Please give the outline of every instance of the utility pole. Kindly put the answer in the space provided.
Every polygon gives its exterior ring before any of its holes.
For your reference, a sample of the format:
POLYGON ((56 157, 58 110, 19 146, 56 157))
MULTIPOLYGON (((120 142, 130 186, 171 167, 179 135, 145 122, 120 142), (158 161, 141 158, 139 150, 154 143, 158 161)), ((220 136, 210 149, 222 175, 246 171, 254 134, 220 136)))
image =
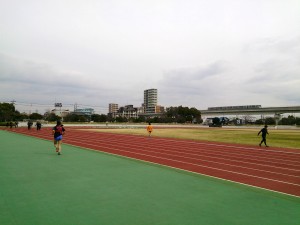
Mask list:
POLYGON ((75 103, 74 106, 74 112, 78 111, 77 110, 77 103, 75 103))

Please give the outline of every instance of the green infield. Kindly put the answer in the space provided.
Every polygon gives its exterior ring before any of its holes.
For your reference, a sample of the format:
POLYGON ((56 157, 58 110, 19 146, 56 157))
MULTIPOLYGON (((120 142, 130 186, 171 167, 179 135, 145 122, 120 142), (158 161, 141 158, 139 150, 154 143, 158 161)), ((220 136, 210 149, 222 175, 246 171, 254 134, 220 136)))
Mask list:
MULTIPOLYGON (((241 129, 235 128, 191 128, 193 129, 185 128, 154 128, 152 136, 163 137, 176 138, 196 140, 205 141, 211 141, 229 143, 244 144, 257 146, 261 140, 261 136, 257 135, 260 129, 245 128, 241 129)), ((269 135, 267 135, 267 144, 273 147, 290 148, 296 148, 300 149, 300 129, 295 129, 283 130, 269 129, 269 135)), ((123 129, 97 129, 97 131, 102 132, 120 133, 138 135, 147 135, 145 128, 141 129, 123 129)))
POLYGON ((0 130, 1 147, 0 154, 0 225, 91 225, 95 224, 122 225, 189 225, 198 224, 213 225, 217 224, 228 225, 240 224, 245 225, 261 224, 266 225, 300 224, 300 198, 225 181, 166 167, 68 145, 63 145, 62 155, 58 156, 55 152, 52 142, 0 130))

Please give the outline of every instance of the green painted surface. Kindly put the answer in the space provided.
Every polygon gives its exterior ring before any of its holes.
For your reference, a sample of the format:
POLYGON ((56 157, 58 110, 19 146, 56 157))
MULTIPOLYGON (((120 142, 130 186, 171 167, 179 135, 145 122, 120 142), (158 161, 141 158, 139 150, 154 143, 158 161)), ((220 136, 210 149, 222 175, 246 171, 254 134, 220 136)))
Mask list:
POLYGON ((300 224, 300 198, 285 195, 245 186, 169 168, 146 163, 66 145, 63 145, 62 156, 57 155, 51 142, 21 135, 0 131, 0 225, 91 225, 95 224, 120 225, 191 225, 195 224, 214 225, 219 224, 226 225, 269 224, 288 225, 300 224))

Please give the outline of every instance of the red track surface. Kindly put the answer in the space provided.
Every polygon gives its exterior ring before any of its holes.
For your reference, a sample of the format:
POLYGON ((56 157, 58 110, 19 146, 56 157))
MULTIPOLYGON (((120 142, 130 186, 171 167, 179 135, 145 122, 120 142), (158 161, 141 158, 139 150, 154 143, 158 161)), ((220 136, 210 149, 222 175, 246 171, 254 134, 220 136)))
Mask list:
MULTIPOLYGON (((271 190, 297 196, 300 197, 300 151, 296 149, 291 149, 255 147, 239 145, 174 139, 162 138, 149 138, 146 136, 138 136, 106 133, 89 131, 84 131, 74 128, 66 128, 67 132, 62 142, 77 146, 128 157, 177 168, 197 173, 224 179, 271 190)), ((50 128, 43 128, 40 132, 33 129, 29 131, 24 128, 10 129, 11 131, 49 140, 53 139, 50 128)))

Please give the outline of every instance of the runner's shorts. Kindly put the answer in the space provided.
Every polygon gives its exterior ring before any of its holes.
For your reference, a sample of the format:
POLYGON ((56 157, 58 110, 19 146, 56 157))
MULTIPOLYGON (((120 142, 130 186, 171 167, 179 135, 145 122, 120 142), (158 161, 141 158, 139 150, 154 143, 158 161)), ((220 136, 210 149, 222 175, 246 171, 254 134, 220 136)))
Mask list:
POLYGON ((54 138, 57 142, 58 141, 62 140, 62 135, 58 136, 54 138))

